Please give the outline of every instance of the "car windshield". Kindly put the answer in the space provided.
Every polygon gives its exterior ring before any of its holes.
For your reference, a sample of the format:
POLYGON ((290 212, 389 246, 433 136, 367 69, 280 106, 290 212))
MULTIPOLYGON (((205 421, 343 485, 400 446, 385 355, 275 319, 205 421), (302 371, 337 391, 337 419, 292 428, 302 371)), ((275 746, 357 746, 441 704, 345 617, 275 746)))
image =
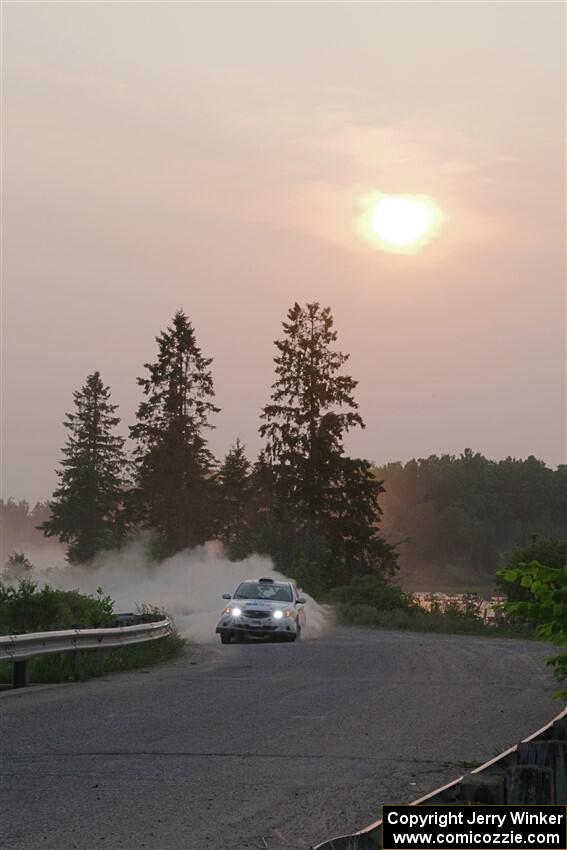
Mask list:
POLYGON ((287 584, 280 584, 269 582, 264 582, 260 583, 254 582, 243 582, 237 589, 234 598, 241 599, 263 599, 271 601, 287 602, 292 601, 291 587, 287 584))

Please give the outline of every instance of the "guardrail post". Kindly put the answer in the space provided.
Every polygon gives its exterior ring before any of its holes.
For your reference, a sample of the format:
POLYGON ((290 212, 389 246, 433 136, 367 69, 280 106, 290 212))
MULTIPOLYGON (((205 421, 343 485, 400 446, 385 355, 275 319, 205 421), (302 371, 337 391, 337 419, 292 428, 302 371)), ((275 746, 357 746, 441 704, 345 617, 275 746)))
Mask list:
POLYGON ((102 648, 98 648, 100 649, 95 650, 95 654, 97 662, 99 668, 99 672, 102 672, 104 666, 106 650, 102 648))
POLYGON ((27 659, 25 660, 19 660, 14 662, 13 671, 13 688, 21 688, 27 686, 29 682, 29 672, 27 659))
POLYGON ((79 673, 80 665, 82 654, 79 650, 74 650, 71 654, 71 661, 73 670, 73 674, 76 680, 79 678, 79 673))

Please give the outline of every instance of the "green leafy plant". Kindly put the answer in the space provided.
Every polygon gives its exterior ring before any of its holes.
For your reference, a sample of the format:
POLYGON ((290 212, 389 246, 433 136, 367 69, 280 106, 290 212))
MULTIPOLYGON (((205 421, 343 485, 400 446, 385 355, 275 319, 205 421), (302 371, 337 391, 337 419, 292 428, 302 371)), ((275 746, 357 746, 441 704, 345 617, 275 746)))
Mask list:
POLYGON ((567 561, 567 540, 554 538, 546 538, 534 542, 528 546, 517 548, 511 551, 502 564, 502 569, 497 575, 496 583, 498 591, 505 596, 508 602, 527 601, 534 601, 532 594, 526 585, 521 585, 522 572, 518 568, 535 561, 552 568, 561 568, 567 561), (517 571, 515 580, 504 579, 502 575, 510 575, 513 570, 517 571))
POLYGON ((99 588, 96 597, 81 594, 78 590, 64 591, 55 589, 48 585, 39 588, 37 583, 29 579, 22 579, 17 585, 0 582, 0 634, 19 634, 44 631, 69 629, 78 626, 89 628, 103 627, 111 624, 114 616, 112 600, 99 588))
MULTIPOLYGON (((518 585, 530 593, 530 598, 504 603, 503 608, 507 615, 521 622, 532 623, 535 627, 535 634, 538 639, 550 642, 556 646, 563 647, 567 645, 567 564, 560 567, 549 567, 536 560, 519 565, 517 569, 501 570, 498 575, 503 581, 518 585)), ((563 682, 567 677, 567 651, 563 651, 549 659, 547 663, 554 669, 554 674, 558 681, 563 682)), ((567 700, 567 690, 563 689, 556 694, 558 698, 567 700)))

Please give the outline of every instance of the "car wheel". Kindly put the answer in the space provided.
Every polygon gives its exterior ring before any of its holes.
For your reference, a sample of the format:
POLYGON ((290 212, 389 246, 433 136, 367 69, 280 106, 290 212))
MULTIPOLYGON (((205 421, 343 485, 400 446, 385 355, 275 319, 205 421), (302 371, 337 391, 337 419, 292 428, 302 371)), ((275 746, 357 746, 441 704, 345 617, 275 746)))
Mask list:
POLYGON ((286 635, 286 638, 287 642, 294 642, 297 640, 298 636, 298 634, 297 633, 294 633, 286 635))
POLYGON ((302 631, 300 624, 298 622, 297 626, 296 639, 299 640, 301 639, 301 635, 302 631))
POLYGON ((221 632, 220 637, 222 645, 223 644, 229 644, 231 640, 231 636, 230 632, 221 632))

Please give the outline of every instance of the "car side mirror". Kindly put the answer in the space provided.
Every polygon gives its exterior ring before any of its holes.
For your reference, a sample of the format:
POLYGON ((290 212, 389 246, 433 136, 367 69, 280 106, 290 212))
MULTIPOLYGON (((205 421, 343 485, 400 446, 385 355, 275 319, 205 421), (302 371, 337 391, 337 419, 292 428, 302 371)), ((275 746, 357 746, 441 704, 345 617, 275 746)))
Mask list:
POLYGON ((297 598, 296 602, 299 604, 306 604, 306 599, 302 596, 301 596, 297 598))
POLYGON ((231 594, 229 593, 223 593, 222 596, 223 599, 230 600, 231 598, 231 594))

